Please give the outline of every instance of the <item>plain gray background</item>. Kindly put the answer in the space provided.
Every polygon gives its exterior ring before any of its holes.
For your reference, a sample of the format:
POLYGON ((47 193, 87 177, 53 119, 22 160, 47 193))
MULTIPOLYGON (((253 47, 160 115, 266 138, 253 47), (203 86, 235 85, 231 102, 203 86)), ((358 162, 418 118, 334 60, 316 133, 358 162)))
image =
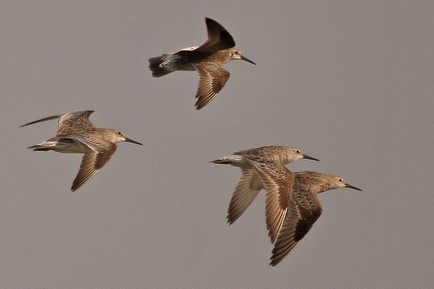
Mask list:
POLYGON ((432 288, 434 280, 433 178, 434 144, 434 1, 223 1, 43 1, 3 1, 1 5, 1 106, 0 283, 2 288, 364 288, 432 288), (364 191, 341 189, 319 195, 325 211, 311 231, 285 260, 274 268, 268 265, 272 247, 266 234, 263 193, 233 226, 226 225, 226 209, 241 172, 235 167, 212 165, 208 161, 237 151, 263 145, 286 145, 298 147, 321 162, 302 160, 287 166, 293 171, 312 170, 338 175, 364 191), (239 49, 258 65, 237 61, 224 66, 232 74, 226 86, 210 104, 200 111, 194 109, 198 75, 194 72, 178 72, 159 79, 151 78, 147 58, 203 43, 206 39, 205 17, 216 19, 233 35, 239 49), (96 126, 119 129, 144 147, 121 142, 114 157, 91 181, 74 193, 69 188, 79 168, 81 156, 30 151, 25 148, 55 136, 56 121, 19 128, 24 123, 55 114, 89 109, 97 111, 91 119, 96 126))

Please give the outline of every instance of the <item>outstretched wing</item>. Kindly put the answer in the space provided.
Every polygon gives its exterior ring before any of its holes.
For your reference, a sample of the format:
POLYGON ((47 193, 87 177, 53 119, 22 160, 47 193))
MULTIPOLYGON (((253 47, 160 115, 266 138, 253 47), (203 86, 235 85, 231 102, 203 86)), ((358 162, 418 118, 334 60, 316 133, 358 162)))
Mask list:
POLYGON ((94 114, 94 111, 89 110, 87 111, 82 111, 67 113, 61 116, 58 122, 58 127, 57 136, 65 136, 73 134, 78 134, 91 132, 95 131, 95 127, 89 120, 90 115, 94 114))
POLYGON ((251 161, 251 162, 259 176, 266 190, 266 221, 269 234, 272 243, 274 243, 285 217, 291 196, 292 192, 292 188, 294 181, 294 174, 290 171, 280 162, 263 162, 251 161))
POLYGON ((194 66, 198 72, 200 76, 200 78, 197 93, 195 97, 198 99, 195 105, 198 110, 200 109, 212 101, 225 85, 230 76, 230 73, 214 64, 208 63, 203 63, 199 64, 194 64, 194 66))
POLYGON ((71 189, 73 192, 79 188, 91 179, 95 175, 99 172, 99 171, 111 158, 115 151, 117 147, 115 144, 101 139, 93 139, 90 141, 84 138, 80 137, 72 137, 70 138, 80 143, 83 147, 85 152, 81 163, 79 171, 76 177, 73 182, 71 189))
POLYGON ((315 193, 306 192, 295 189, 293 193, 293 197, 290 201, 287 211, 286 217, 282 225, 273 249, 270 265, 275 266, 285 258, 303 238, 309 231, 313 225, 320 216, 322 212, 322 208, 315 193))
POLYGON ((235 42, 233 38, 230 34, 224 27, 214 20, 209 18, 205 18, 207 28, 207 32, 208 38, 206 42, 196 49, 197 52, 204 51, 213 53, 222 50, 234 47, 235 46, 235 42))
POLYGON ((232 196, 228 210, 227 219, 229 224, 234 223, 245 211, 250 205, 256 197, 260 191, 260 190, 264 188, 260 179, 254 168, 241 168, 242 175, 232 196))

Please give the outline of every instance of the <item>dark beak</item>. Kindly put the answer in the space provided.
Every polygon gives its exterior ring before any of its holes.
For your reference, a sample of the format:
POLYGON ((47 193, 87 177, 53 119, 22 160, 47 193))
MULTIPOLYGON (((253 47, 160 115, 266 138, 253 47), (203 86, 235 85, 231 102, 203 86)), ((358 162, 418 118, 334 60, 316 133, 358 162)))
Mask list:
POLYGON ((345 186, 347 188, 356 189, 354 190, 362 191, 362 190, 356 187, 346 183, 345 186))
POLYGON ((241 55, 241 60, 243 60, 253 64, 256 65, 256 63, 245 57, 241 55))
POLYGON ((125 138, 125 142, 128 142, 140 145, 144 145, 143 144, 128 138, 125 138))
POLYGON ((320 160, 313 157, 309 156, 305 154, 303 154, 303 159, 308 159, 318 161, 320 160))

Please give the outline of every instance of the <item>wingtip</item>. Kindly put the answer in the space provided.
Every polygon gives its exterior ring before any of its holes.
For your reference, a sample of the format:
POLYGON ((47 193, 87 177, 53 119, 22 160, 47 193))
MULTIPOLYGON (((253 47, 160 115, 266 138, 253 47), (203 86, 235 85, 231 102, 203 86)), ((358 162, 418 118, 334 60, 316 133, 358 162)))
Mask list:
POLYGON ((75 180, 74 178, 74 180, 71 187, 71 192, 74 192, 80 188, 85 182, 84 183, 82 182, 78 182, 77 179, 78 175, 75 180))
POLYGON ((269 264, 270 266, 274 267, 281 261, 276 261, 273 259, 272 258, 269 264))
POLYGON ((18 127, 20 127, 20 128, 28 126, 34 123, 35 122, 31 122, 24 124, 18 127))
POLYGON ((73 183, 73 184, 70 189, 71 189, 71 191, 72 193, 76 191, 80 186, 76 186, 78 185, 76 184, 73 183))
POLYGON ((206 106, 209 102, 210 101, 204 101, 203 99, 199 98, 196 103, 195 106, 196 110, 199 110, 206 106))
POLYGON ((227 222, 229 226, 233 224, 237 219, 237 217, 233 217, 235 216, 228 210, 227 218, 227 222))
POLYGON ((205 21, 208 25, 208 23, 216 22, 216 21, 209 17, 205 17, 205 21))
POLYGON ((215 164, 230 164, 230 162, 225 160, 219 159, 215 159, 217 160, 210 161, 208 162, 215 164))

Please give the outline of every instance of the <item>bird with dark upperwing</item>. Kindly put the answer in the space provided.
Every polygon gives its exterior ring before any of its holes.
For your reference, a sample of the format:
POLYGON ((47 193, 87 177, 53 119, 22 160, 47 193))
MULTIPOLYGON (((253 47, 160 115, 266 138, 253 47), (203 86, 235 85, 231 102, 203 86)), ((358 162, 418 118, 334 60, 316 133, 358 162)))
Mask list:
POLYGON ((58 129, 55 137, 51 138, 40 144, 28 147, 36 151, 49 151, 51 150, 62 153, 82 153, 84 154, 79 171, 70 190, 75 191, 88 181, 108 162, 114 153, 117 147, 115 143, 124 141, 142 145, 141 143, 128 138, 120 131, 114 129, 96 128, 88 119, 95 111, 88 111, 83 111, 67 113, 48 117, 25 124, 20 127, 22 127, 49 120, 58 119, 58 129))
MULTIPOLYGON (((265 188, 270 188, 266 192, 266 221, 267 227, 271 241, 274 243, 283 220, 288 201, 286 195, 288 190, 281 190, 271 185, 272 178, 259 177, 263 170, 276 172, 275 169, 291 162, 302 159, 319 160, 305 154, 298 148, 282 146, 266 146, 257 148, 240 151, 228 156, 212 161, 212 163, 219 164, 229 164, 233 166, 240 167, 242 175, 231 198, 227 216, 228 223, 232 224, 239 218, 250 205, 256 197, 260 190, 264 188, 264 184, 263 179, 267 179, 265 188), (278 166, 273 164, 278 162, 278 166)), ((286 178, 291 179, 292 173, 285 168, 286 178)))
POLYGON ((241 54, 239 50, 234 48, 235 42, 233 38, 225 28, 215 21, 209 18, 204 18, 207 26, 208 40, 200 46, 185 48, 173 53, 168 53, 161 56, 149 58, 149 67, 152 72, 153 77, 160 77, 175 71, 198 71, 200 78, 197 92, 195 97, 198 98, 195 105, 198 110, 202 108, 215 98, 215 97, 225 85, 230 76, 229 72, 220 67, 232 60, 243 60, 253 64, 256 64, 241 54))
MULTIPOLYGON (((349 188, 361 191, 362 190, 347 183, 342 178, 327 174, 309 171, 295 172, 295 176, 290 195, 289 201, 284 220, 278 234, 272 253, 270 265, 275 266, 285 258, 303 238, 309 231, 313 225, 320 216, 322 212, 322 207, 317 196, 319 193, 338 188, 349 188)), ((282 188, 287 188, 292 181, 288 179, 281 179, 276 185, 282 188)))

